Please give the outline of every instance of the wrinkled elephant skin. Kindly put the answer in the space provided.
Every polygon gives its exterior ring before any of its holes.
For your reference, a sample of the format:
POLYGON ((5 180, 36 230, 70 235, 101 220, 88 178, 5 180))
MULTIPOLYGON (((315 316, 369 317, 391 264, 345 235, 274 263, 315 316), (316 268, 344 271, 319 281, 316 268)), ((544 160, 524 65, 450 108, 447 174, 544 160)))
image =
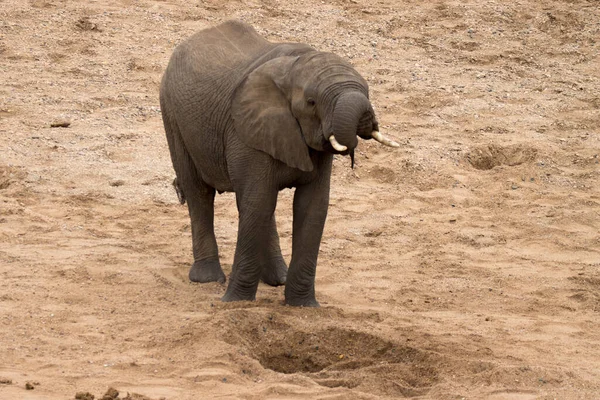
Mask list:
POLYGON ((349 63, 334 54, 320 52, 305 44, 271 43, 260 37, 252 27, 236 20, 199 32, 175 48, 162 80, 160 98, 163 120, 176 178, 174 183, 181 203, 187 202, 191 221, 194 262, 188 277, 195 282, 226 282, 220 263, 213 225, 215 192, 235 191, 239 217, 238 239, 230 279, 223 301, 255 300, 259 280, 271 285, 285 285, 285 303, 297 306, 317 306, 314 284, 318 252, 328 209, 331 170, 333 154, 353 155, 359 137, 381 141, 376 118, 368 98, 368 84, 349 63), (289 270, 281 254, 274 213, 279 190, 295 187, 293 206, 293 235, 292 254, 289 270))

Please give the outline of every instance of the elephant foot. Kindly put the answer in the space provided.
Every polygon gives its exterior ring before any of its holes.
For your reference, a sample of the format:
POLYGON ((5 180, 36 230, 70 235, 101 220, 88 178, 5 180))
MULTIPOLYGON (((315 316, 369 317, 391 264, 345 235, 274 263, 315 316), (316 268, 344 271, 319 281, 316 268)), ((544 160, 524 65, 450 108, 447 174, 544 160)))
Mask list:
POLYGON ((226 277, 221 267, 218 259, 205 259, 207 260, 195 261, 189 272, 189 279, 193 282, 198 282, 203 283, 214 282, 223 283, 226 281, 226 277))
POLYGON ((287 276, 287 272, 288 268, 283 260, 279 260, 273 265, 271 265, 264 269, 262 273, 261 280, 266 284, 273 286, 280 286, 286 283, 287 276))
POLYGON ((227 289, 224 295, 220 300, 224 302, 247 301, 254 301, 255 299, 259 281, 258 276, 247 280, 241 280, 236 276, 235 267, 234 265, 234 270, 231 275, 227 289))
POLYGON ((320 303, 313 297, 314 298, 290 298, 286 296, 285 303, 287 305, 299 307, 320 307, 320 303))
POLYGON ((222 302, 249 301, 255 301, 255 293, 251 295, 228 290, 225 294, 221 299, 222 302))
POLYGON ((286 290, 285 293, 285 304, 287 305, 301 307, 320 307, 319 303, 316 299, 313 293, 308 295, 304 294, 302 295, 294 294, 293 292, 286 290))

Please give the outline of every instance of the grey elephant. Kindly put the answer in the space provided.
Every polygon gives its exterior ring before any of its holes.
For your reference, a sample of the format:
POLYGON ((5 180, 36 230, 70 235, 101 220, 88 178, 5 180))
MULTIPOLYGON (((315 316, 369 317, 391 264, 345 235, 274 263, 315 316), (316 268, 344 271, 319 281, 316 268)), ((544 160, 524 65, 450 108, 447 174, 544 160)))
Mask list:
POLYGON ((213 223, 215 192, 235 192, 239 218, 238 238, 230 280, 222 301, 254 300, 260 279, 270 285, 285 285, 285 303, 294 306, 318 306, 314 285, 318 253, 328 207, 333 154, 353 155, 359 138, 376 140, 391 147, 398 144, 382 136, 368 96, 368 84, 351 65, 336 55, 318 51, 308 45, 295 43, 272 43, 262 38, 250 25, 237 21, 229 21, 218 26, 198 32, 175 48, 163 77, 160 90, 160 103, 165 130, 176 177, 175 184, 181 203, 187 201, 191 221, 194 262, 188 276, 194 282, 225 282, 225 276, 220 264, 213 223), (292 254, 289 271, 281 253, 274 213, 279 190, 294 187, 292 254))

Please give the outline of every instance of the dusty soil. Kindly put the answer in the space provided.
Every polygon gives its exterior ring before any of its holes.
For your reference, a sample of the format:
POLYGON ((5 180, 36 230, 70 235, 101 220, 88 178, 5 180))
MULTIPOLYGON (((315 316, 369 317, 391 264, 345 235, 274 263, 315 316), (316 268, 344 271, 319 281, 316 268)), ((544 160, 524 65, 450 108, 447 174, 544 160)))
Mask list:
MULTIPOLYGON (((172 399, 227 398, 362 399, 413 397, 437 399, 591 399, 600 394, 600 43, 600 4, 596 1, 397 1, 383 0, 293 1, 76 0, 1 0, 0 13, 0 399, 67 399, 92 394, 100 399, 110 386, 129 398, 172 399), (158 84, 173 47, 193 32, 233 17, 248 21, 273 41, 301 41, 348 58, 370 82, 372 98, 384 131, 402 144, 396 151, 370 142, 360 143, 355 171, 347 158, 336 158, 329 215, 317 270, 318 310, 282 306, 283 289, 260 285, 256 303, 222 304, 223 284, 189 284, 187 274, 191 261, 191 239, 186 207, 179 205, 171 185, 172 171, 158 107, 158 84)), ((237 228, 233 194, 217 197, 216 226, 224 270, 230 273, 237 228)), ((284 255, 290 257, 292 191, 281 192, 277 213, 284 255)))

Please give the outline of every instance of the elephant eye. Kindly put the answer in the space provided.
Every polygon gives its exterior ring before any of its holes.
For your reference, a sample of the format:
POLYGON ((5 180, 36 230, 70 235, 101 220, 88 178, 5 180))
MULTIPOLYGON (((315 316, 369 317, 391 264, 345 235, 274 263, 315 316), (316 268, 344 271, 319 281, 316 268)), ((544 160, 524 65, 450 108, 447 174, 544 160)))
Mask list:
POLYGON ((315 100, 311 98, 308 98, 307 100, 307 104, 310 106, 314 106, 315 104, 315 100))

